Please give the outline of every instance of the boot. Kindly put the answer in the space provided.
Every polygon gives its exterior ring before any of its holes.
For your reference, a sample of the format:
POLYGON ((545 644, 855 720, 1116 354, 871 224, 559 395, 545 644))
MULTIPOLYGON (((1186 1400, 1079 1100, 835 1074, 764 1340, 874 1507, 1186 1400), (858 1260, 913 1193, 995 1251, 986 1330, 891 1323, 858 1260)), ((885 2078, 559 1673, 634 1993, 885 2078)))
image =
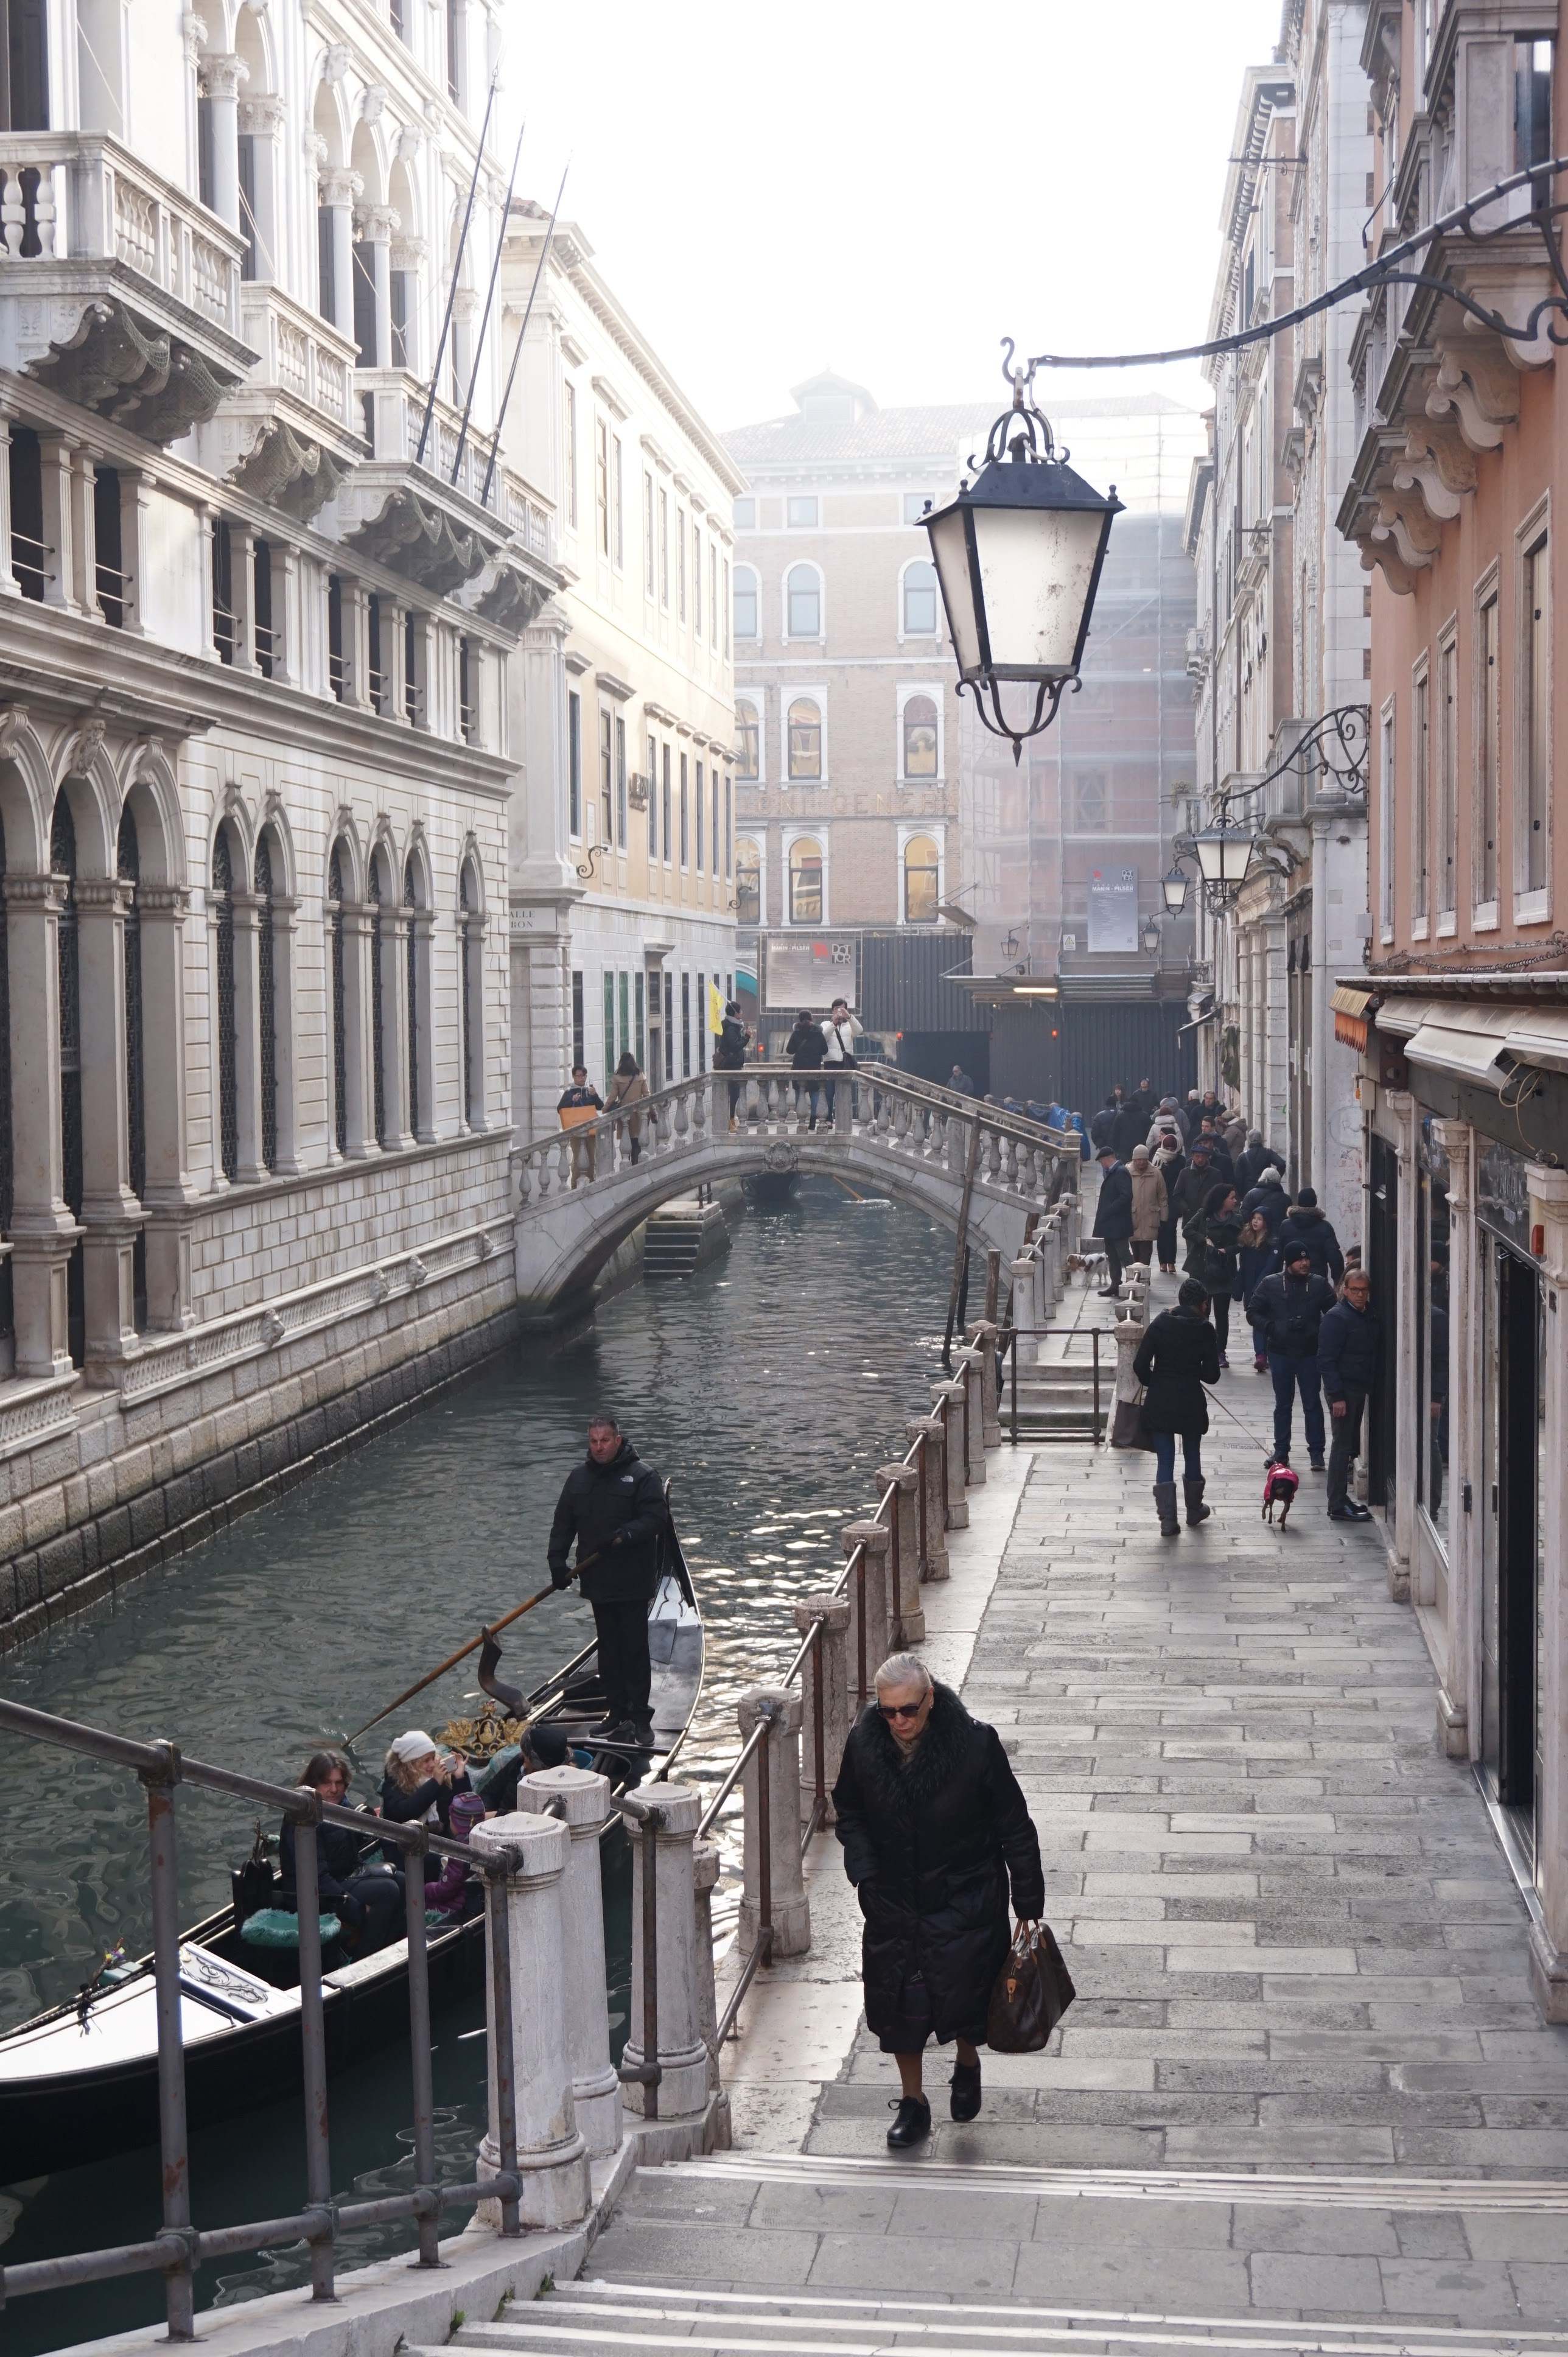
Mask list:
POLYGON ((1176 1482, 1157 1482, 1153 1485, 1153 1491, 1160 1521, 1161 1536, 1165 1537, 1179 1535, 1180 1526, 1177 1513, 1176 1482))
POLYGON ((1201 1477, 1185 1479, 1183 1484, 1187 1526, 1196 1527, 1210 1516, 1211 1511, 1203 1502, 1205 1480, 1201 1477))

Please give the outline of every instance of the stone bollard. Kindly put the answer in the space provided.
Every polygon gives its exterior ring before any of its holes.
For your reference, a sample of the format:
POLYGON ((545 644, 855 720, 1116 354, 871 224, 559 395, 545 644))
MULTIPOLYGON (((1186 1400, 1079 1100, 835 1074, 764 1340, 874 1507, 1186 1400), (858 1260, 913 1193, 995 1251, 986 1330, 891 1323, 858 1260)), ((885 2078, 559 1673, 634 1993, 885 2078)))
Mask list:
POLYGON ((768 1730, 742 1773, 744 1884, 737 1930, 737 1955, 743 1963, 757 1942, 762 1920, 764 1835, 761 1796, 765 1760, 768 1781, 767 1841, 768 1866, 768 1911, 772 1933, 768 1961, 806 1953, 811 1947, 810 1911, 802 1882, 799 1812, 791 1798, 799 1790, 801 1701, 799 1692, 756 1686, 740 1695, 736 1710, 743 1744, 766 1715, 769 1717, 768 1730))
POLYGON ((945 1487, 941 1426, 936 1416, 910 1419, 905 1426, 908 1439, 923 1438, 922 1457, 925 1507, 925 1544, 920 1555, 919 1575, 922 1581, 941 1581, 950 1577, 950 1561, 946 1544, 945 1487))
POLYGON ((897 1544, 889 1550, 888 1596, 892 1641, 895 1647, 919 1645, 926 1639, 925 1614, 919 1593, 918 1502, 918 1474, 913 1466, 899 1462, 877 1468, 876 1479, 885 1490, 890 1487, 896 1491, 891 1507, 897 1544))
POLYGON ((623 2132, 619 2078, 610 2059, 607 2009, 605 2003, 605 1944, 600 1862, 600 1833, 609 1808, 609 1781, 605 1776, 570 1765, 564 1765, 526 1775, 520 1782, 520 1795, 537 1794, 540 1803, 554 1799, 569 1835, 569 1850, 562 1885, 562 1911, 565 1953, 572 1962, 565 1986, 566 2040, 572 2072, 575 2116, 591 2154, 605 2156, 618 2151, 623 2132))
POLYGON ((693 1889, 695 1913, 694 1954, 698 2029, 708 2056, 708 2087, 714 2104, 711 2149, 729 2149, 732 2140, 729 2098, 723 2087, 717 2034, 717 2014, 713 1928, 713 1894, 721 1875, 721 1853, 717 1845, 703 1839, 693 1846, 693 1889))
POLYGON ((1063 1237, 1059 1214, 1053 1212, 1047 1216, 1037 1237, 1039 1247, 1038 1305, 1041 1314, 1036 1321, 1042 1325, 1049 1322, 1062 1291, 1063 1237))
POLYGON ((1131 1409, 1138 1401, 1141 1386, 1133 1370, 1133 1361, 1144 1339, 1144 1328, 1131 1318, 1119 1316, 1112 1329, 1118 1353, 1113 1393, 1113 1402, 1109 1426, 1111 1445, 1137 1446, 1134 1442, 1117 1443, 1114 1437, 1118 1408, 1124 1405, 1131 1409))
POLYGON ((800 1599, 793 1606, 794 1621, 802 1638, 820 1621, 822 1633, 802 1664, 802 1728, 800 1789, 801 1826, 809 1823, 817 1802, 817 1714, 819 1691, 822 1698, 822 1770, 823 1811, 820 1824, 830 1827, 834 1821, 831 1795, 853 1717, 848 1696, 847 1659, 851 1609, 848 1598, 822 1592, 800 1599))
MULTIPOLYGON (((512 2092, 522 2224, 554 2229, 585 2217, 590 2205, 589 2152, 575 2120, 565 2008, 567 1958, 563 1915, 563 1887, 572 1839, 564 1824, 536 1814, 515 1813, 492 1817, 473 1828, 469 1846, 482 1857, 504 1859, 508 1868, 504 1884, 512 2040, 512 2092)), ((488 2013, 489 2129, 480 2147, 479 2175, 489 2178, 500 2166, 493 1953, 488 2013)), ((499 2225, 499 2203, 480 2204, 483 2222, 499 2225)))
POLYGON ((659 1829, 650 1835, 641 1824, 629 1824, 633 1855, 632 1929, 632 1981, 628 2034, 622 2058, 623 2103, 634 2120, 640 2158, 650 2164, 691 2157, 704 2148, 710 2059, 700 2024, 694 1837, 702 1812, 701 1795, 690 1785, 655 1781, 638 1786, 634 1798, 660 1814, 659 1829), (653 1853, 657 1910, 655 1995, 660 2083, 653 2091, 636 2083, 630 2074, 645 2067, 645 1961, 642 1938, 644 1879, 650 1846, 653 1853))
POLYGON ((887 1581, 889 1534, 886 1524, 868 1520, 851 1523, 841 1529, 841 1543, 847 1560, 864 1542, 864 1665, 861 1633, 861 1578, 852 1574, 844 1591, 851 1607, 846 1661, 847 1684, 852 1711, 857 1711, 869 1694, 872 1676, 890 1650, 889 1638, 890 1613, 887 1581))
POLYGON ((983 1486, 986 1480, 983 1351, 972 1341, 967 1341, 964 1347, 954 1353, 955 1366, 963 1388, 963 1399, 961 1405, 965 1415, 963 1433, 967 1446, 966 1479, 969 1487, 983 1486))
POLYGON ((963 1383, 956 1378, 931 1385, 934 1406, 945 1427, 942 1453, 945 1477, 945 1525, 950 1531, 968 1526, 962 1426, 963 1383))
POLYGON ((982 1416, 982 1451, 999 1448, 1002 1438, 999 1414, 999 1375, 997 1355, 999 1328, 993 1319, 988 1319, 974 1327, 971 1337, 973 1347, 980 1354, 979 1384, 982 1416))

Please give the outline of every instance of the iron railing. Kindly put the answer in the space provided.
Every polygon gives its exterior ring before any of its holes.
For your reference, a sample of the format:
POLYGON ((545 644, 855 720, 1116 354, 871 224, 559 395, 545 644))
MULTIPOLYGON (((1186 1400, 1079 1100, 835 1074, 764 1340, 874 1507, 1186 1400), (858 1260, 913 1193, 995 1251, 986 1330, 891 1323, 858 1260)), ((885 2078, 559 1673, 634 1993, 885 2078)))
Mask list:
POLYGON ((1051 1338, 1080 1341, 1088 1339, 1091 1346, 1092 1415, 1095 1443, 1103 1437, 1101 1344, 1110 1335, 1105 1328, 1008 1326, 998 1330, 996 1344, 999 1361, 1005 1357, 1008 1368, 1008 1429, 1010 1445, 1016 1445, 1019 1435, 1018 1372, 1017 1340, 1051 1338))
MULTIPOLYGON (((207 2262, 306 2242, 310 2250, 312 2298, 318 2303, 335 2298, 335 2244, 340 2229, 410 2220, 417 2222, 419 2266, 439 2266, 436 2222, 443 2211, 492 2199, 499 2203, 503 2236, 521 2233, 516 2132, 507 1857, 485 1857, 418 1824, 398 1824, 322 1801, 312 1788, 287 1788, 186 1758, 172 1742, 142 1743, 13 1702, 0 1701, 0 1727, 131 1770, 147 1791, 163 2217, 159 2233, 145 2241, 0 2268, 0 2307, 9 2298, 143 2273, 165 2274, 169 2339, 195 2339, 194 2271, 207 2262), (176 1791, 181 1783, 237 1797, 282 1815, 294 1825, 297 1889, 304 1895, 317 1888, 317 1832, 323 1823, 345 1827, 397 1851, 419 1877, 413 1903, 406 1907, 414 2183, 411 2192, 343 2201, 332 2196, 319 1916, 315 1905, 299 1909, 300 2014, 306 2147, 306 2206, 295 2214, 211 2230, 193 2228, 181 2017, 176 1791), (486 1878, 499 2168, 489 2179, 445 2185, 436 2176, 427 1935, 422 1896, 426 1851, 465 1860, 486 1878)), ((541 1800, 535 1813, 558 1813, 558 1803, 541 1800)))

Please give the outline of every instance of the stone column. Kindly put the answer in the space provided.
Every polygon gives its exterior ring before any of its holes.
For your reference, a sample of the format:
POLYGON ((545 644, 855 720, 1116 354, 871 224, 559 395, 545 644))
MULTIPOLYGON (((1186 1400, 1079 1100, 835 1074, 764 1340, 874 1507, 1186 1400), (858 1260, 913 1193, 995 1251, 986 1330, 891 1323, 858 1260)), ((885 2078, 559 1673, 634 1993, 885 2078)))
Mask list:
POLYGON ((1541 1623, 1537 1650, 1544 1687, 1540 1702, 1543 1742, 1540 1789, 1536 1795, 1537 1887, 1543 1919, 1530 1927, 1530 1974, 1537 2003, 1548 2022, 1568 2023, 1568 1572, 1563 1564, 1568 1541, 1568 1172, 1531 1165, 1528 1176, 1531 1220, 1544 1225, 1542 1275, 1547 1286, 1542 1415, 1544 1482, 1537 1511, 1543 1516, 1546 1576, 1541 1593, 1541 1623))
POLYGON ((562 1888, 562 1913, 565 1953, 569 1962, 564 1992, 565 2030, 575 2118, 590 2153, 604 2156, 617 2152, 622 2134, 621 2092, 618 2074, 610 2059, 606 1984, 606 1956, 600 1865, 600 1832, 609 1810, 609 1782, 606 1777, 570 1764, 529 1774, 520 1781, 519 1798, 537 1794, 540 1804, 554 1800, 570 1838, 562 1888))
POLYGON ((942 1450, 945 1476, 945 1521, 947 1529, 966 1528, 969 1517, 966 1498, 966 1472, 962 1430, 964 1383, 961 1374, 950 1380, 931 1384, 935 1413, 945 1421, 945 1444, 942 1450))
POLYGON ((238 1138, 238 1159, 233 1184, 243 1185, 258 1182, 269 1176, 263 1156, 259 939, 267 903, 257 893, 236 888, 230 895, 232 914, 235 1012, 235 1069, 238 1138))
MULTIPOLYGON (((1482 1502, 1483 1465, 1480 1363, 1481 1329, 1473 1168, 1476 1133, 1466 1122, 1445 1121, 1433 1123, 1433 1132, 1449 1159, 1449 1414, 1450 1456, 1447 1489, 1449 1577, 1444 1680, 1437 1696, 1437 1738, 1447 1756, 1462 1759, 1478 1755, 1480 1728, 1479 1676, 1481 1652, 1478 1604, 1481 1589, 1479 1554, 1482 1515, 1465 1509, 1465 1498, 1482 1502)), ((1362 1452, 1366 1453, 1370 1403, 1363 1418, 1362 1452)))
POLYGON ((15 1373, 37 1378, 70 1372, 67 1308, 67 1268, 81 1230, 63 1198, 58 929, 63 900, 62 884, 54 877, 10 874, 4 880, 6 917, 13 1133, 13 1209, 10 1225, 16 1336, 15 1373))
POLYGON ((344 705, 364 713, 374 710, 370 674, 369 595, 361 583, 346 576, 342 580, 340 608, 345 673, 344 705))
POLYGON ((353 336, 353 206, 362 192, 362 181, 357 173, 338 167, 323 172, 318 182, 318 203, 328 211, 333 278, 331 318, 342 334, 353 336))
POLYGON ((409 1118, 409 1038, 407 975, 408 947, 413 936, 410 910, 400 905, 381 908, 381 989, 386 1123, 386 1150, 407 1150, 415 1143, 409 1118))
POLYGON ((717 2013, 713 1921, 713 1894, 721 1875, 721 1852, 715 1842, 699 1841, 693 1846, 693 1883, 695 1911, 694 1954, 697 2027, 708 2056, 708 2086, 714 2112, 710 2149, 729 2149, 732 2140, 729 2098, 723 2089, 717 2032, 717 2013))
POLYGON ((233 229, 240 227, 238 146, 238 101, 240 90, 248 78, 248 69, 239 55, 209 54, 200 61, 200 87, 209 102, 211 141, 212 210, 233 229))
POLYGON ((792 1607, 795 1624, 803 1638, 814 1624, 822 1627, 818 1641, 806 1657, 802 1669, 800 1800, 801 1825, 808 1824, 816 1804, 816 1731, 819 1692, 822 1716, 823 1827, 835 1822, 831 1795, 854 1715, 848 1694, 848 1646, 851 1612, 847 1598, 821 1592, 800 1599, 792 1607))
POLYGON ((189 1222, 200 1199, 184 1161, 187 1127, 185 1028, 184 928, 189 895, 186 887, 141 883, 135 890, 140 924, 143 991, 144 1114, 146 1172, 144 1197, 149 1329, 179 1331, 194 1322, 189 1222))
POLYGON ((76 519, 72 473, 77 445, 68 436, 59 434, 38 435, 40 458, 43 555, 44 604, 74 613, 80 610, 76 595, 76 519))
MULTIPOLYGON (((148 472, 122 464, 119 468, 123 628, 130 635, 145 635, 145 602, 148 557, 148 522, 153 481, 148 472)), ((205 642, 209 641, 211 615, 210 577, 204 587, 202 623, 205 642)), ((210 567, 209 522, 206 511, 201 513, 198 538, 207 541, 203 567, 210 567)))
POLYGON ((302 625, 300 557, 296 546, 274 538, 269 542, 272 563, 272 678, 275 683, 300 687, 304 685, 302 654, 305 634, 302 625))
POLYGON ((946 1480, 942 1428, 940 1419, 934 1415, 908 1421, 905 1431, 908 1439, 923 1438, 922 1463, 925 1491, 926 1544, 919 1572, 922 1581, 944 1581, 950 1575, 950 1560, 946 1542, 946 1480))
MULTIPOLYGON (((383 595, 380 606, 381 696, 379 709, 382 716, 406 724, 407 713, 405 688, 405 608, 383 595)), ((432 436, 437 429, 433 421, 432 436)))
POLYGON ((79 878, 76 885, 81 996, 79 1016, 82 1103, 83 1267, 87 1358, 94 1381, 111 1381, 110 1368, 135 1352, 134 1251, 142 1210, 129 1185, 124 975, 124 920, 132 888, 113 878, 79 878))
POLYGON ((231 521, 229 531, 233 670, 254 674, 259 669, 256 653, 254 574, 255 559, 255 535, 249 526, 231 521))
POLYGON ((738 1697, 737 1716, 743 1744, 764 1717, 768 1718, 768 1731, 742 1773, 744 1881, 737 1932, 736 1956, 743 1963, 757 1943, 761 1921, 763 1846, 760 1792, 764 1771, 768 1784, 768 1910, 772 1936, 768 1962, 808 1952, 811 1945, 810 1912, 803 1885, 800 1843, 800 1819, 795 1799, 800 1784, 800 1694, 797 1691, 755 1686, 738 1697))
POLYGON ((272 903, 274 954, 274 1053, 276 1091, 276 1136, 274 1173, 279 1176, 297 1176, 304 1167, 300 1158, 295 1114, 295 1067, 294 960, 298 903, 295 899, 274 891, 272 903))
POLYGON ((10 490, 10 459, 12 419, 9 414, 0 410, 0 596, 17 596, 19 587, 12 564, 12 514, 10 490))
POLYGON ((372 1006, 370 967, 373 905, 345 903, 343 909, 343 945, 345 988, 347 1157, 360 1159, 376 1155, 380 1149, 374 1128, 372 1006))
POLYGON ((913 1466, 900 1462, 877 1468, 876 1479, 885 1491, 890 1486, 896 1492, 891 1508, 896 1523, 897 1549, 889 1548, 889 1616, 895 1645, 915 1647, 925 1641, 925 1616, 919 1590, 918 1503, 918 1474, 913 1466))
POLYGON ((97 576, 95 464, 90 455, 78 447, 74 453, 70 490, 72 507, 71 551, 72 558, 71 596, 81 612, 95 620, 102 619, 97 576))
MULTIPOLYGON (((512 1813, 488 1819, 473 1830, 470 1846, 480 1857, 505 1860, 513 2047, 512 2074, 522 2222, 551 2229, 583 2219, 591 2202, 587 2147, 575 2122, 564 2012, 568 1962, 564 1930, 562 1892, 571 1838, 564 1824, 532 1814, 512 1813)), ((494 2005, 489 2010, 489 2131, 479 2149, 479 2175, 489 2176, 499 2165, 494 2005)), ((499 2205, 484 2204, 481 2216, 499 2205)))
MULTIPOLYGON (((689 1785, 654 1781, 639 1786, 636 1798, 660 1813, 662 1823, 653 1840, 657 1896, 656 2006, 660 2083, 658 2090, 657 2126, 647 2115, 646 2091, 623 2075, 623 2101, 628 2113, 644 2116, 642 2137, 660 2159, 686 2157, 701 2147, 701 2122, 706 2104, 710 2057, 701 2033, 697 1992, 694 1836, 703 1808, 700 1794, 689 1785)), ((641 2068, 644 2060, 645 1966, 641 1938, 643 1879, 650 1839, 641 1827, 633 1827, 632 1976, 629 2032, 623 2054, 623 2073, 641 2068)))
POLYGON ((842 1528, 841 1542, 846 1559, 864 1545, 864 1589, 858 1576, 851 1576, 844 1592, 851 1607, 846 1666, 852 1706, 856 1709, 870 1692, 875 1673, 888 1652, 887 1564, 889 1535, 885 1524, 870 1520, 853 1522, 842 1528), (862 1594, 864 1598, 864 1624, 865 1695, 861 1690, 860 1667, 861 1660, 862 1594))
POLYGON ((400 221, 397 213, 389 208, 374 206, 360 210, 361 261, 371 278, 373 290, 376 341, 374 353, 361 364, 381 369, 390 366, 391 346, 390 285, 390 240, 400 221))

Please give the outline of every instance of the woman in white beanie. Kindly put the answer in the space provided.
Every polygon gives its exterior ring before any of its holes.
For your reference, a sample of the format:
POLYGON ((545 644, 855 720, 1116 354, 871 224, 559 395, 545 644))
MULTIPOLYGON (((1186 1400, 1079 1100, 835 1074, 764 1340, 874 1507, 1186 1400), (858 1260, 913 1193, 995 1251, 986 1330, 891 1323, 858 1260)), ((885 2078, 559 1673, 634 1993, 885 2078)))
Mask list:
POLYGON ((440 1753, 433 1735, 415 1727, 395 1738, 385 1757, 381 1814, 391 1822, 407 1824, 423 1819, 442 1834, 449 1833, 451 1802, 454 1794, 472 1791, 467 1763, 459 1755, 440 1753))

